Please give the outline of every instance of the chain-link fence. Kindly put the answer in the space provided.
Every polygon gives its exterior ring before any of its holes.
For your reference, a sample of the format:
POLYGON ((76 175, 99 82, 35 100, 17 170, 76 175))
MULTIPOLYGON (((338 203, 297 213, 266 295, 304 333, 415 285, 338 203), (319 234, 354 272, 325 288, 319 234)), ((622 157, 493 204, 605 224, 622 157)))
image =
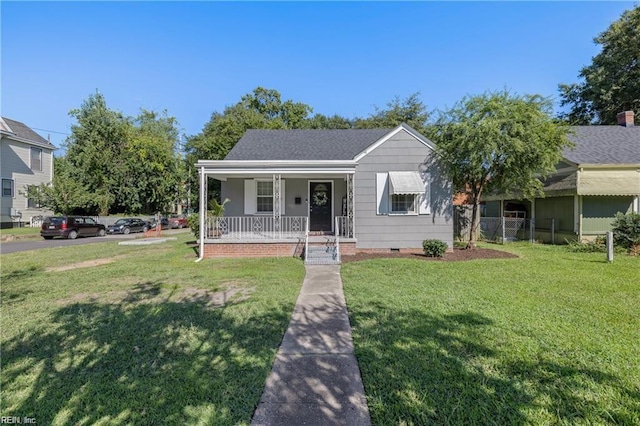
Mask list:
POLYGON ((498 217, 485 217, 480 219, 480 234, 479 239, 492 242, 503 243, 514 241, 525 241, 536 242, 555 243, 555 223, 554 219, 532 219, 520 218, 498 217))
MULTIPOLYGON (((528 219, 520 217, 482 217, 480 219, 478 240, 490 241, 500 243, 505 243, 511 241, 522 241, 539 242, 556 244, 556 224, 554 218, 544 218, 528 219)), ((470 235, 471 223, 471 209, 461 206, 456 206, 454 218, 454 238, 459 241, 468 241, 470 235)))

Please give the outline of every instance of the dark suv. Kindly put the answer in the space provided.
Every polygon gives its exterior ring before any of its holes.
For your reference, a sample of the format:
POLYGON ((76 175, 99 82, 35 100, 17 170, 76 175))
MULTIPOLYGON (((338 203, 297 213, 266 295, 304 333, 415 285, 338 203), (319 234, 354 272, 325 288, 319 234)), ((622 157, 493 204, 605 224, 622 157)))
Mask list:
POLYGON ((70 239, 74 239, 78 237, 97 236, 103 236, 107 233, 105 225, 96 222, 93 218, 84 216, 51 216, 45 218, 42 224, 40 234, 45 239, 51 239, 55 237, 62 237, 70 239))

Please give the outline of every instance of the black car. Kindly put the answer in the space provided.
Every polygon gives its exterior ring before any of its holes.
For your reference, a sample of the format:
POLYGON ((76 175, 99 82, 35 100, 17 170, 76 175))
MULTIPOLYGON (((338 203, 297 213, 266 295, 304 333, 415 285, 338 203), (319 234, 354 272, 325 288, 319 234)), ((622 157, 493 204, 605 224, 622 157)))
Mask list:
POLYGON ((106 233, 105 225, 99 223, 91 217, 81 216, 48 216, 42 222, 40 234, 44 239, 51 239, 55 237, 62 237, 70 239, 74 239, 78 237, 99 236, 104 236, 106 233))
POLYGON ((149 228, 149 224, 145 221, 139 218, 123 218, 117 220, 114 224, 107 227, 107 233, 112 234, 128 234, 132 232, 146 232, 149 228))

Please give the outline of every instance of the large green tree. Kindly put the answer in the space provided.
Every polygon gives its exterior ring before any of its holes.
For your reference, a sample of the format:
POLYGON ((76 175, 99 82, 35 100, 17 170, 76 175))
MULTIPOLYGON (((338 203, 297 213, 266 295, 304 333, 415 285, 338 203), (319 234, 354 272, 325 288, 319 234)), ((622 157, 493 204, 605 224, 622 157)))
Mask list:
POLYGON ((552 102, 538 95, 513 96, 507 90, 466 97, 449 110, 442 113, 430 134, 437 144, 443 170, 452 181, 456 190, 468 193, 473 203, 470 237, 468 247, 475 247, 478 229, 480 200, 483 193, 512 193, 516 196, 528 198, 540 193, 542 189, 541 179, 555 170, 555 165, 560 161, 563 148, 570 145, 567 137, 568 127, 558 123, 552 116, 552 102))
POLYGON ((180 174, 181 162, 177 152, 178 132, 176 119, 164 113, 143 110, 134 118, 108 108, 103 94, 97 93, 88 97, 79 108, 69 114, 78 121, 71 127, 71 134, 66 142, 66 160, 70 166, 69 175, 83 185, 96 200, 88 212, 101 214, 114 213, 149 213, 166 210, 169 203, 176 200, 179 196, 181 178, 180 174))
POLYGON ((354 121, 354 127, 359 128, 393 128, 404 122, 419 132, 424 132, 426 128, 430 115, 425 106, 419 97, 420 93, 415 93, 404 99, 396 97, 386 104, 386 108, 381 108, 375 107, 375 113, 366 118, 359 118, 354 121))
POLYGON ((609 28, 594 38, 594 42, 602 47, 602 51, 592 58, 592 63, 582 68, 578 76, 583 80, 578 83, 559 85, 562 106, 570 106, 570 112, 560 114, 562 118, 573 124, 615 124, 617 113, 630 110, 636 111, 636 124, 640 124, 640 6, 636 6, 630 10, 625 11, 619 19, 611 24, 609 28))

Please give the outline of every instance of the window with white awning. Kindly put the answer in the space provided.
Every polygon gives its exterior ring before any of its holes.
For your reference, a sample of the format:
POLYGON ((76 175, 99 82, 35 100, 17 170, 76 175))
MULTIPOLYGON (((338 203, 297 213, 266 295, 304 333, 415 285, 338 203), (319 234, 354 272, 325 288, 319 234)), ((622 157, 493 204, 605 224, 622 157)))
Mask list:
POLYGON ((377 214, 383 215, 392 214, 430 214, 429 191, 430 193, 429 183, 430 179, 429 174, 422 175, 415 171, 392 171, 385 173, 376 173, 377 214))

